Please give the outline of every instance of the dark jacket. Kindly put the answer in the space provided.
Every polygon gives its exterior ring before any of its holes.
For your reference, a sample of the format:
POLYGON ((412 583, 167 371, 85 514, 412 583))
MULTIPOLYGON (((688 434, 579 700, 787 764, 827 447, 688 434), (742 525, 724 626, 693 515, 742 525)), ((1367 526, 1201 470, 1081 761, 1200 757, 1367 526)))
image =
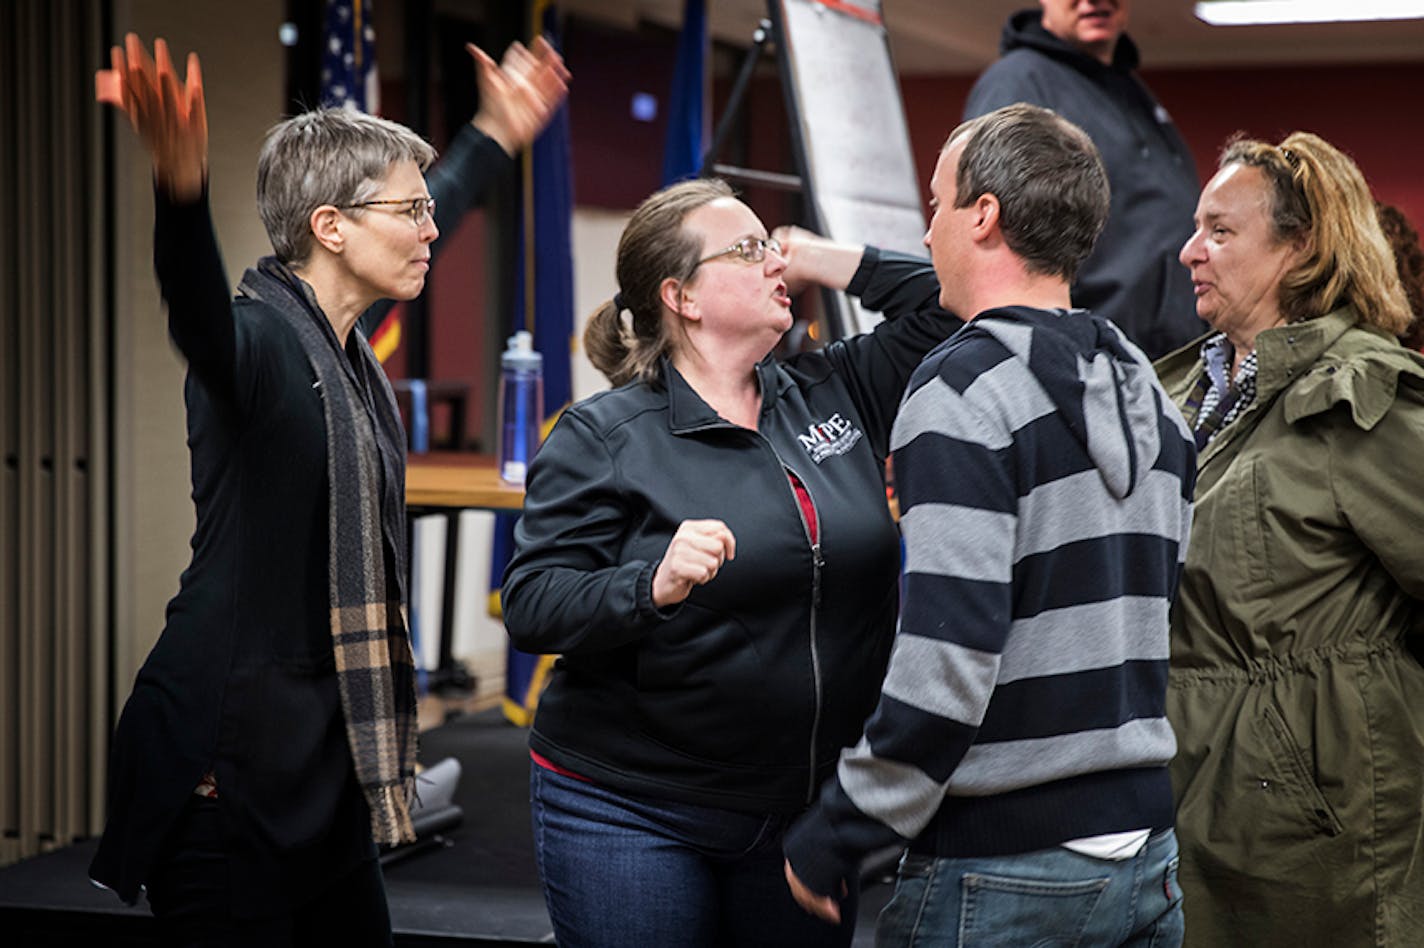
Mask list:
POLYGON ((872 332, 779 362, 769 357, 756 367, 764 399, 757 432, 723 421, 666 361, 659 384, 634 383, 589 398, 566 411, 532 463, 515 555, 503 577, 504 617, 515 646, 525 650, 562 653, 533 724, 531 747, 562 767, 621 791, 742 811, 791 813, 805 805, 874 705, 894 626, 897 605, 898 537, 885 500, 884 469, 890 427, 904 386, 921 357, 960 324, 936 306, 937 283, 923 260, 868 250, 850 288, 871 308, 885 310, 888 319, 872 332), (662 612, 651 603, 651 577, 681 520, 721 518, 736 537, 736 558, 680 605, 662 612), (816 506, 819 543, 811 543, 786 470, 803 481, 816 506))
MULTIPOLYGON (((1262 331, 1256 338, 1257 394, 1249 408, 1216 435, 1200 454, 1196 519, 1172 623, 1171 674, 1167 709, 1180 743, 1170 771, 1178 798, 1177 822, 1188 946, 1418 946, 1424 936, 1424 671, 1415 657, 1424 643, 1424 509, 1419 472, 1424 469, 1424 359, 1385 333, 1362 326, 1347 306, 1325 316, 1262 331)), ((1164 386, 1194 425, 1199 406, 1189 399, 1204 370, 1195 344, 1157 363, 1164 386)))
MULTIPOLYGON (((156 199, 155 262, 175 343, 189 363, 185 394, 196 520, 192 559, 168 608, 164 630, 139 672, 111 743, 107 826, 89 873, 133 902, 170 828, 206 771, 216 774, 223 823, 231 835, 233 908, 240 916, 283 912, 373 853, 367 808, 354 778, 332 652, 329 612, 326 426, 315 373, 294 329, 277 310, 253 299, 232 300, 206 202, 175 206, 159 194, 156 199)), ((510 161, 494 142, 466 128, 428 182, 447 226, 510 161)), ((394 398, 382 375, 371 381, 373 398, 394 398)), ((395 450, 404 451, 403 432, 387 432, 395 450)), ((347 349, 366 344, 352 332, 347 349)), ((404 584, 398 568, 387 573, 404 584)))
POLYGON ((1111 319, 1153 359, 1176 349, 1206 329, 1197 317, 1189 273, 1176 258, 1190 232, 1200 184, 1191 154, 1167 114, 1135 74, 1139 59, 1137 49, 1128 36, 1119 37, 1111 66, 1106 66, 1043 29, 1038 8, 1015 13, 1006 23, 1001 42, 1002 57, 979 77, 965 106, 966 120, 1020 101, 1047 107, 1081 127, 1095 143, 1107 168, 1112 196, 1111 214, 1093 252, 1078 273, 1072 295, 1074 304, 1111 319))

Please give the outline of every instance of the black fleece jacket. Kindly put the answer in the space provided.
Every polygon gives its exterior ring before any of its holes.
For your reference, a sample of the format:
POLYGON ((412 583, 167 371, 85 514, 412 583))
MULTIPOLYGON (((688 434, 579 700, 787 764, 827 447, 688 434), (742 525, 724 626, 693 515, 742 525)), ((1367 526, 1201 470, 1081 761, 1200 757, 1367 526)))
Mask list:
POLYGON ((531 747, 554 763, 621 791, 748 812, 795 812, 806 804, 874 705, 887 658, 897 610, 898 536, 885 502, 884 467, 891 425, 907 380, 925 353, 961 324, 937 306, 937 282, 926 261, 868 249, 849 289, 888 318, 873 331, 781 362, 769 357, 757 366, 764 401, 756 432, 727 423, 665 361, 660 384, 633 383, 592 397, 567 410, 532 463, 515 553, 503 580, 504 617, 515 646, 527 651, 562 653, 533 723, 531 747), (736 558, 679 606, 663 611, 651 603, 651 577, 679 522, 691 518, 721 518, 737 538, 736 558), (811 542, 786 471, 801 479, 816 505, 818 543, 811 542))

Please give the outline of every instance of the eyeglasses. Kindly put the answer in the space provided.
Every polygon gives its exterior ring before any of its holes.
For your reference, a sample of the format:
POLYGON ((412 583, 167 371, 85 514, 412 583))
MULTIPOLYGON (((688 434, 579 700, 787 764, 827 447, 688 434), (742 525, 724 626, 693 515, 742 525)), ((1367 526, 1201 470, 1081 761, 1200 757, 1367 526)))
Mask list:
POLYGON ((722 250, 703 258, 698 261, 698 266, 709 261, 725 256, 735 255, 747 263, 758 263, 763 262, 767 250, 779 255, 782 251, 782 246, 778 240, 774 238, 747 237, 722 250))
POLYGON ((397 199, 375 200, 342 206, 341 209, 346 209, 388 206, 399 209, 394 212, 409 216, 415 226, 420 228, 433 215, 435 208, 435 199, 431 197, 419 197, 411 199, 397 199))

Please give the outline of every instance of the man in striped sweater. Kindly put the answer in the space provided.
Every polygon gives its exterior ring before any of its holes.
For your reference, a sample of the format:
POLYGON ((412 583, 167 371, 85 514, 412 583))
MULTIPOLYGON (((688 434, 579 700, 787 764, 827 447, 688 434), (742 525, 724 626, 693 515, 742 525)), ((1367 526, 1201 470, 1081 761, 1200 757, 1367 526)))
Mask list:
POLYGON ((1189 533, 1196 460, 1190 433, 1141 352, 1109 321, 1069 306, 1069 284, 1101 229, 1109 204, 1107 178, 1095 147, 1080 129, 1045 109, 1016 104, 965 123, 950 136, 931 179, 934 214, 926 237, 946 310, 976 317, 927 356, 908 385, 891 438, 906 552, 900 628, 880 700, 859 744, 843 752, 836 776, 786 838, 787 879, 802 907, 832 920, 838 915, 837 898, 866 855, 908 840, 893 898, 879 919, 878 945, 1035 944, 1054 937, 1092 945, 1178 945, 1182 922, 1168 765, 1177 745, 1164 711, 1169 659, 1168 620, 1189 533))

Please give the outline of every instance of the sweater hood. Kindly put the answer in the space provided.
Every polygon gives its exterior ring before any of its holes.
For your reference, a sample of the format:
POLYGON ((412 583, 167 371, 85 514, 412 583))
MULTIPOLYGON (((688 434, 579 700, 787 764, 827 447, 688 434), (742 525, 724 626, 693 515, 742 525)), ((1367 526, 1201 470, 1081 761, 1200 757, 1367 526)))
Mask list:
POLYGON ((1163 391, 1148 358, 1109 321, 1083 310, 1043 310, 1026 307, 1009 307, 985 311, 970 325, 992 336, 1025 366, 1091 459, 1110 493, 1118 499, 1129 497, 1153 466, 1161 449, 1161 418, 1164 413, 1175 420, 1184 438, 1191 439, 1188 431, 1163 391))
MULTIPOLYGON (((1034 7, 1012 14, 1006 22, 1001 35, 1000 51, 1001 56, 1019 48, 1031 49, 1066 63, 1083 72, 1107 69, 1096 59, 1084 53, 1042 27, 1042 11, 1034 7)), ((1140 61, 1139 52, 1133 41, 1124 33, 1119 38, 1115 47, 1111 68, 1124 71, 1136 70, 1140 61)))

